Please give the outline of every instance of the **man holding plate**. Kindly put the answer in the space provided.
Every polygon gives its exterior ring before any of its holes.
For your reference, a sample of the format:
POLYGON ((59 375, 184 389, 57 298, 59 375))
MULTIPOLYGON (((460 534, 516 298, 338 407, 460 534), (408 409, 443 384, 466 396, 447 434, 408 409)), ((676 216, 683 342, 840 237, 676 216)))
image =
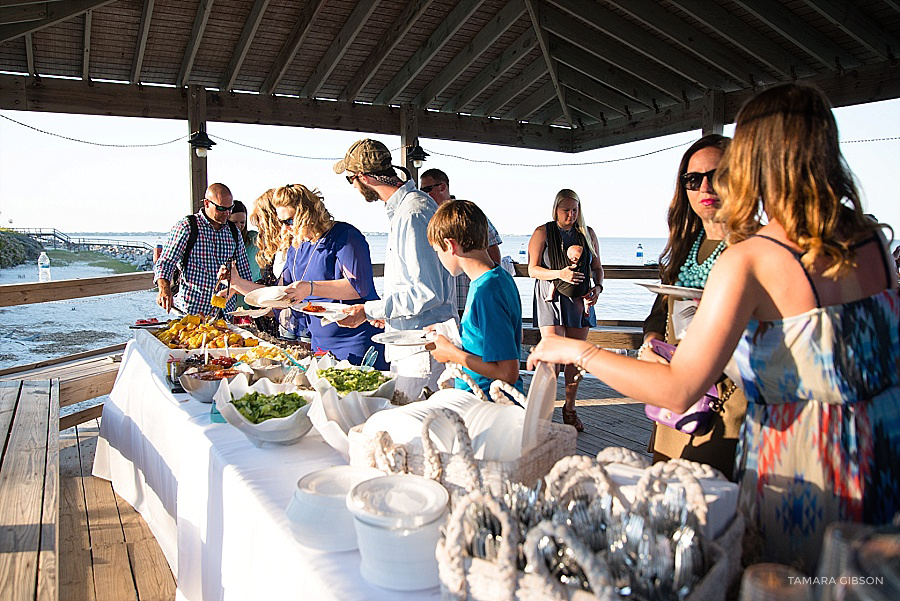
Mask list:
MULTIPOLYGON (((384 275, 384 292, 382 300, 373 300, 344 309, 349 316, 338 323, 343 327, 357 327, 369 320, 385 326, 386 331, 419 331, 426 326, 443 322, 456 317, 451 300, 455 290, 448 272, 443 269, 427 238, 427 224, 437 209, 436 201, 415 187, 415 181, 401 181, 393 166, 390 152, 384 144, 368 138, 353 143, 343 159, 334 165, 334 172, 345 175, 348 181, 369 202, 384 201, 390 223, 384 275)), ((387 346, 387 357, 394 373, 415 379, 401 388, 416 398, 424 385, 434 388, 442 367, 424 349, 424 341, 422 346, 387 346)))

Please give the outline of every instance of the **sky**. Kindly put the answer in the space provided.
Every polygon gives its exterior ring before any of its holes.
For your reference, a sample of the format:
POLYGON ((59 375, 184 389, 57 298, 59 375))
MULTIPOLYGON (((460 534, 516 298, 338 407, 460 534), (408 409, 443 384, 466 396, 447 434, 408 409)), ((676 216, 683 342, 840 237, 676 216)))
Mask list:
MULTIPOLYGON (((0 110, 0 226, 56 228, 64 232, 165 232, 190 210, 187 121, 90 116, 0 110), (95 145, 152 145, 180 138, 185 138, 163 146, 114 148, 95 145), (13 122, 9 119, 61 136, 92 142, 88 144, 42 133, 13 122)), ((531 234, 535 227, 549 220, 553 199, 560 188, 573 188, 581 197, 586 220, 601 237, 666 237, 665 212, 673 190, 675 172, 682 153, 701 133, 696 131, 576 154, 558 153, 419 138, 421 144, 430 155, 423 168, 436 167, 448 172, 452 194, 478 202, 502 235, 531 234), (591 165, 571 164, 610 161, 591 165)), ((326 205, 336 219, 349 222, 365 232, 384 232, 389 227, 383 203, 367 203, 331 166, 358 139, 367 133, 255 125, 208 123, 207 132, 217 143, 208 157, 208 182, 224 182, 237 198, 248 204, 269 188, 297 182, 322 191, 326 205)), ((845 156, 862 189, 866 210, 893 227, 900 237, 900 99, 835 110, 845 156), (886 141, 852 142, 892 137, 886 141)), ((399 162, 399 136, 374 136, 389 147, 399 162)))

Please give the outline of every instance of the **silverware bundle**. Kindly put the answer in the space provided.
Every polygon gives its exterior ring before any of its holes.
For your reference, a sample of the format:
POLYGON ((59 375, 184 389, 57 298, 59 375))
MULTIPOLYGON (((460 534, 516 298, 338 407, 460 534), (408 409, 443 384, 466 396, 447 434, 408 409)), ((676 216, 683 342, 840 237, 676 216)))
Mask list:
MULTIPOLYGON (((683 601, 708 570, 697 517, 689 510, 684 489, 674 484, 668 486, 662 499, 644 504, 634 510, 614 512, 613 497, 608 494, 593 497, 580 485, 573 486, 560 497, 553 496, 540 481, 533 487, 511 482, 498 502, 510 515, 515 541, 524 541, 529 530, 544 520, 549 520, 554 526, 563 525, 608 567, 616 591, 620 596, 641 601, 683 601)), ((465 547, 468 556, 492 561, 496 559, 503 536, 498 518, 480 503, 467 508, 464 519, 465 547)), ((543 536, 538 545, 538 559, 543 561, 552 577, 569 587, 593 592, 584 572, 565 543, 551 536, 543 536)), ((527 563, 520 543, 517 569, 530 573, 535 568, 527 563)))

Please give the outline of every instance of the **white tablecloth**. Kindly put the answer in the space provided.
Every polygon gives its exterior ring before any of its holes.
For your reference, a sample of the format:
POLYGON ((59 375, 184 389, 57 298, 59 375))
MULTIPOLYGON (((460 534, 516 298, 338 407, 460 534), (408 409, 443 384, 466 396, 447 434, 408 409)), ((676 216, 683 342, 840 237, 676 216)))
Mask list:
POLYGON ((151 528, 178 582, 177 598, 192 601, 287 599, 334 600, 370 600, 440 599, 439 589, 404 594, 371 586, 360 577, 358 552, 326 553, 307 548, 294 539, 284 512, 299 478, 320 468, 346 463, 314 430, 296 445, 255 447, 238 431, 227 424, 211 424, 209 416, 210 405, 198 403, 185 395, 174 395, 166 388, 164 375, 152 366, 143 350, 133 342, 127 345, 115 386, 104 409, 93 474, 111 481, 117 493, 137 509, 151 528))

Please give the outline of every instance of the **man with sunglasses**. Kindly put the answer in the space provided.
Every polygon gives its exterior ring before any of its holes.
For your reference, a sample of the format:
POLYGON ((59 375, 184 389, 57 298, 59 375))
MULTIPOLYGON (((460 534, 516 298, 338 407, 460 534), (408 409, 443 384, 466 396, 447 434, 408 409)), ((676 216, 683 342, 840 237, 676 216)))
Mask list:
MULTIPOLYGON (((157 304, 168 312, 174 307, 187 314, 214 314, 217 310, 209 303, 218 281, 217 276, 220 267, 233 259, 242 278, 250 279, 251 275, 247 254, 237 228, 229 219, 234 203, 232 194, 228 187, 220 183, 214 183, 208 187, 203 202, 203 208, 196 214, 184 217, 173 227, 154 269, 158 289, 157 304), (177 271, 181 273, 177 293, 173 291, 172 281, 177 271)), ((226 306, 226 311, 233 310, 236 300, 232 297, 226 306)))
MULTIPOLYGON (((441 170, 436 168, 431 168, 422 173, 420 177, 420 189, 428 194, 434 199, 438 206, 451 199, 457 199, 449 191, 449 176, 441 170)), ((487 251, 490 258, 497 264, 501 264, 501 255, 499 247, 503 240, 488 218, 488 242, 487 251)), ((470 282, 469 278, 464 272, 455 278, 456 290, 456 310, 461 311, 465 308, 470 282)))
MULTIPOLYGON (((345 311, 350 316, 337 323, 345 327, 357 327, 368 319, 377 324, 384 323, 386 330, 420 330, 426 326, 457 318, 452 302, 454 287, 450 275, 442 266, 427 238, 427 226, 438 207, 432 198, 415 187, 415 181, 401 181, 393 167, 391 153, 383 143, 365 138, 353 144, 343 159, 334 165, 334 172, 345 175, 350 184, 369 202, 384 201, 390 224, 385 265, 383 298, 348 307, 345 311)), ((387 346, 387 358, 392 364, 392 371, 410 378, 402 391, 417 397, 425 384, 434 389, 441 368, 424 349, 424 344, 420 347, 387 346)))

